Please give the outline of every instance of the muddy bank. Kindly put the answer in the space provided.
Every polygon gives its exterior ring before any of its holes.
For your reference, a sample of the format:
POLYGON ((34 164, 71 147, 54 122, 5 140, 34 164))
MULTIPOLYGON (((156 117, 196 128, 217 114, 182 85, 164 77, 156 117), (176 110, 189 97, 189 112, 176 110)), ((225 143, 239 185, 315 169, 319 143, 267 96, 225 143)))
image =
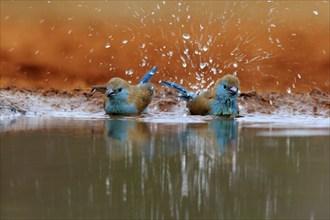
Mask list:
MULTIPOLYGON (((89 117, 104 116, 103 105, 103 95, 99 93, 92 94, 89 90, 85 90, 77 89, 73 90, 39 89, 25 89, 13 87, 0 88, 0 114, 2 119, 8 118, 16 115, 53 115, 60 112, 63 115, 79 116, 85 114, 89 117)), ((254 92, 241 93, 238 99, 238 103, 242 115, 260 114, 295 115, 321 116, 330 117, 330 94, 316 89, 309 93, 290 94, 270 93, 259 94, 254 92)), ((148 113, 174 112, 179 115, 187 113, 185 106, 185 102, 178 99, 174 93, 166 89, 158 89, 152 102, 149 107, 148 113)))

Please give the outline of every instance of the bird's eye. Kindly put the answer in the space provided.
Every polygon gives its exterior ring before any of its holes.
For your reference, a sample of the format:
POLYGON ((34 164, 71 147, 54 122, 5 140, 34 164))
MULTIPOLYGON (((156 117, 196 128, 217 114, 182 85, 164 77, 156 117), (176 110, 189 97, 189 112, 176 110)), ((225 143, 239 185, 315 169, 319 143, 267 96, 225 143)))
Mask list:
POLYGON ((118 92, 121 92, 122 90, 122 88, 117 89, 118 92))
POLYGON ((222 86, 225 88, 223 89, 227 89, 227 86, 226 85, 222 86))

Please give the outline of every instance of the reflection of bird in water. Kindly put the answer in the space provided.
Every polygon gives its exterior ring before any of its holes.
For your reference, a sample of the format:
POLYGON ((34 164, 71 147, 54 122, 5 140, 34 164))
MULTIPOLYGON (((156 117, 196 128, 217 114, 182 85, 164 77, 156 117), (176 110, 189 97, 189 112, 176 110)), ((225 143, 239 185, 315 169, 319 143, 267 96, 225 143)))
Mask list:
POLYGON ((239 110, 236 102, 238 95, 238 90, 240 86, 239 80, 236 76, 230 75, 226 75, 218 80, 212 90, 206 91, 198 95, 190 91, 179 85, 172 82, 161 82, 161 84, 174 89, 179 93, 181 98, 187 101, 187 106, 191 114, 196 115, 206 115, 229 116, 233 117, 239 114, 239 110))
POLYGON ((144 143, 150 139, 150 132, 149 128, 147 124, 142 122, 137 122, 136 120, 124 119, 110 119, 105 121, 105 131, 107 138, 110 142, 115 142, 120 145, 127 143, 131 143, 135 145, 140 145, 144 143))
POLYGON ((208 155, 222 156, 228 148, 234 149, 237 141, 238 127, 238 122, 227 118, 218 118, 206 123, 173 124, 160 124, 156 127, 159 129, 155 131, 157 136, 161 136, 161 138, 155 138, 163 141, 159 143, 166 146, 164 149, 164 153, 169 154, 176 154, 182 151, 187 151, 195 153, 200 153, 202 152, 208 155))
MULTIPOLYGON (((119 158, 125 156, 128 152, 132 152, 136 155, 143 155, 150 159, 153 157, 153 151, 152 136, 155 135, 151 133, 151 127, 149 123, 141 122, 137 121, 134 119, 121 119, 113 118, 105 121, 105 135, 109 153, 119 158)), ((134 156, 130 154, 129 157, 134 156)))
POLYGON ((136 122, 134 121, 128 120, 114 119, 110 119, 105 122, 106 124, 106 134, 108 138, 112 138, 112 139, 121 141, 125 142, 127 139, 128 134, 128 130, 133 128, 134 129, 136 122))
POLYGON ((158 67, 154 67, 153 69, 147 72, 139 83, 135 86, 130 85, 127 81, 117 77, 111 79, 107 84, 107 86, 93 86, 92 89, 93 92, 97 91, 105 93, 104 98, 104 109, 106 114, 113 115, 124 115, 139 114, 143 112, 147 107, 150 103, 153 97, 154 93, 154 85, 149 82, 152 77, 155 73, 158 67))
POLYGON ((213 120, 210 124, 210 129, 212 130, 217 143, 218 153, 218 154, 223 155, 223 154, 229 146, 230 147, 235 147, 237 143, 238 126, 238 122, 234 120, 230 120, 222 118, 222 119, 213 120))
POLYGON ((123 151, 120 153, 125 154, 125 148, 131 146, 141 154, 147 155, 151 159, 155 153, 168 155, 175 154, 186 151, 198 154, 203 152, 209 155, 222 156, 228 148, 232 148, 236 146, 238 127, 238 121, 222 118, 213 120, 209 123, 175 124, 160 124, 148 123, 131 119, 121 119, 113 118, 105 121, 105 129, 106 139, 110 148, 117 151, 123 151))

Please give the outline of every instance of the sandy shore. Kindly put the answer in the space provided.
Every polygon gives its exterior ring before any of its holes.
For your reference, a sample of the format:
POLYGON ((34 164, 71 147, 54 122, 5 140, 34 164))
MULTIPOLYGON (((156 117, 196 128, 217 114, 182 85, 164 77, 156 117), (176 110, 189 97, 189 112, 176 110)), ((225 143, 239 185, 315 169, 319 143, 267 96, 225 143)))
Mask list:
MULTIPOLYGON (((51 115, 55 113, 61 113, 79 117, 82 114, 90 114, 91 118, 95 114, 100 115, 104 115, 103 106, 103 95, 99 93, 92 94, 89 90, 75 89, 76 90, 37 89, 33 89, 10 87, 0 89, 1 94, 0 109, 0 114, 2 119, 8 118, 21 115, 51 115)), ((238 102, 240 109, 242 115, 261 114, 294 115, 323 116, 330 117, 330 95, 319 90, 315 89, 308 93, 291 94, 271 93, 266 93, 260 94, 253 92, 241 93, 239 97, 238 102)), ((149 107, 148 112, 152 113, 163 112, 174 112, 180 114, 186 112, 184 101, 179 100, 174 93, 168 90, 158 89, 152 102, 149 107)))

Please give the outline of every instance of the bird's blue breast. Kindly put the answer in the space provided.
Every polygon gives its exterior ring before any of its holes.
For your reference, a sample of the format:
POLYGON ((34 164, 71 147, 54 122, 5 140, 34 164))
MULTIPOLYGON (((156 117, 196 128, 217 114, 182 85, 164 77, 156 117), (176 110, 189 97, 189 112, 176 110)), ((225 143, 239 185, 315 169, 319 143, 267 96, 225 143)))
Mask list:
POLYGON ((123 103, 110 102, 106 104, 104 109, 107 115, 108 114, 137 114, 138 112, 135 106, 131 104, 123 103))
POLYGON ((137 114, 138 112, 136 106, 133 104, 128 104, 127 102, 128 96, 128 92, 123 90, 121 93, 113 97, 107 97, 108 100, 105 105, 104 109, 107 115, 108 114, 137 114))
POLYGON ((216 99, 211 102, 211 114, 214 115, 234 115, 238 114, 238 109, 236 101, 236 99, 216 99))

